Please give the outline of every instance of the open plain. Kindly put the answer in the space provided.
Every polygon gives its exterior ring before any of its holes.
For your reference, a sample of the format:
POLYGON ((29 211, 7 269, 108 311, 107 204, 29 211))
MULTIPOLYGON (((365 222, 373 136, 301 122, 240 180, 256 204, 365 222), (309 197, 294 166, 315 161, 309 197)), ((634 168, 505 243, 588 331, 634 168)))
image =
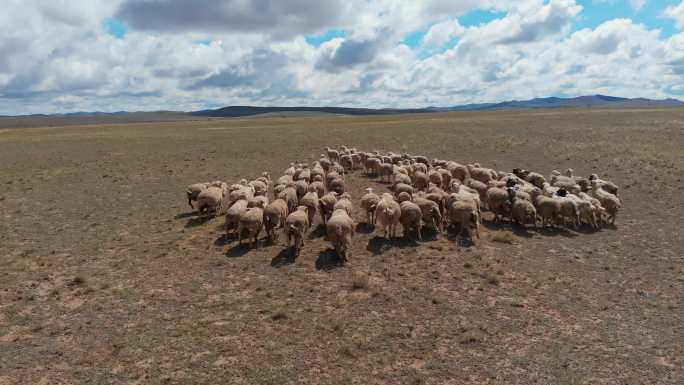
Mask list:
POLYGON ((0 130, 0 384, 196 384, 219 383, 246 384, 684 384, 684 233, 680 228, 684 214, 684 108, 663 109, 581 109, 403 115, 372 117, 285 117, 11 129, 0 130), (201 221, 189 209, 184 191, 189 183, 257 177, 266 170, 276 179, 292 161, 315 161, 324 147, 344 145, 360 149, 406 152, 507 170, 520 167, 546 174, 572 167, 579 176, 594 173, 618 183, 623 206, 615 224, 599 230, 525 230, 492 224, 490 212, 485 214, 481 241, 469 246, 450 236, 417 243, 399 238, 387 243, 364 227, 359 202, 365 187, 388 188, 358 171, 347 177, 359 226, 347 264, 336 260, 316 223, 297 259, 282 245, 262 241, 256 250, 223 239, 223 218, 201 221))

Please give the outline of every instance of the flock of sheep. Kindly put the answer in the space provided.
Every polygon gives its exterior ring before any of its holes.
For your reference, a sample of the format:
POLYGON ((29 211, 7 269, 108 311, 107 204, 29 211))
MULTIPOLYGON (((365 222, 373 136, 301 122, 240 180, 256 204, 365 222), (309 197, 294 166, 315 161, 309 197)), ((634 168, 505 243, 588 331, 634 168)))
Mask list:
POLYGON ((554 170, 548 180, 540 174, 521 169, 506 172, 498 171, 475 164, 463 165, 455 162, 405 154, 360 151, 343 146, 338 150, 326 148, 320 159, 312 164, 293 163, 284 171, 284 175, 273 181, 267 172, 253 181, 242 180, 230 186, 220 181, 189 185, 186 192, 189 205, 194 209, 193 201, 200 215, 225 216, 226 236, 236 235, 241 245, 243 235, 254 239, 255 246, 263 228, 272 242, 276 242, 281 231, 285 234, 288 248, 293 243, 296 256, 302 248, 304 235, 309 231, 316 215, 320 215, 326 230, 326 238, 341 257, 347 258, 355 230, 355 223, 352 217, 352 197, 345 187, 345 174, 362 169, 367 176, 376 176, 387 182, 392 193, 375 194, 369 187, 360 202, 366 214, 366 223, 374 229, 380 228, 387 238, 395 237, 397 224, 402 224, 404 237, 414 232, 420 241, 423 226, 431 227, 440 234, 447 228, 457 228, 459 235, 475 235, 478 239, 483 209, 492 212, 494 221, 509 220, 521 226, 579 226, 584 224, 598 230, 606 220, 613 223, 621 205, 616 185, 593 174, 587 178, 575 176, 571 168, 562 173, 554 170), (268 199, 272 187, 274 200, 268 199))

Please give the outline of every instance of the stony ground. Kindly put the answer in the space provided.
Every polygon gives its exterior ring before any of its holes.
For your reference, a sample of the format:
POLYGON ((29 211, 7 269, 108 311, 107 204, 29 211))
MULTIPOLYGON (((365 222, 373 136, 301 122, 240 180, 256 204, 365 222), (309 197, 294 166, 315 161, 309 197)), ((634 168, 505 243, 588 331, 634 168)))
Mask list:
MULTIPOLYGON (((681 190, 684 171, 684 109, 628 110, 581 110, 435 114, 364 118, 276 118, 9 130, 0 133, 0 384, 200 384, 221 382, 235 384, 683 384, 684 378, 684 243, 680 227, 684 206, 681 190), (449 236, 417 243, 401 238, 388 243, 360 224, 349 261, 343 264, 334 257, 318 228, 309 235, 301 255, 295 259, 283 245, 261 242, 257 251, 223 239, 221 219, 198 221, 184 199, 184 186, 201 180, 254 178, 267 169, 276 178, 293 160, 316 160, 324 146, 342 144, 359 148, 404 151, 509 170, 516 166, 542 172, 573 167, 580 176, 595 172, 620 185, 623 207, 616 224, 595 233, 587 229, 530 231, 485 223, 481 240, 472 246, 449 236)), ((387 188, 357 173, 347 178, 356 206, 365 187, 387 188)), ((357 208, 354 218, 361 224, 363 215, 357 208)))

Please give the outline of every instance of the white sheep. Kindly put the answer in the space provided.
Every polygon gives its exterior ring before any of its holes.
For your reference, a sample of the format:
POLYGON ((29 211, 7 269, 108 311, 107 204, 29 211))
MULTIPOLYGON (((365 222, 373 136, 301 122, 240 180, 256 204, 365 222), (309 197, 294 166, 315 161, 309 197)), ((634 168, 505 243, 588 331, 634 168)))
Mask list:
POLYGON ((299 206, 296 210, 288 215, 285 222, 285 226, 284 230, 288 248, 293 240, 294 242, 294 254, 298 256, 303 246, 303 236, 308 232, 310 225, 308 220, 307 207, 305 206, 299 206))
POLYGON ((367 219, 367 223, 372 226, 376 225, 375 224, 375 218, 374 216, 376 207, 380 200, 380 197, 374 193, 372 188, 367 188, 366 191, 367 192, 361 199, 361 206, 364 210, 366 214, 367 219))
POLYGON ((242 215, 248 208, 248 201, 244 199, 237 201, 231 205, 226 214, 225 219, 225 226, 226 236, 229 236, 231 233, 236 231, 239 225, 240 219, 242 215))
POLYGON ((210 186, 199 193, 197 197, 197 202, 198 214, 203 215, 207 214, 213 216, 220 215, 223 210, 223 205, 225 201, 225 198, 228 193, 228 187, 224 182, 221 187, 210 186))
POLYGON ((380 201, 376 207, 375 216, 380 227, 384 232, 385 237, 389 239, 395 236, 396 225, 399 224, 401 213, 401 209, 399 205, 389 193, 383 193, 381 197, 380 201))
POLYGON ((590 195, 597 199, 605 210, 607 215, 607 220, 612 224, 614 224, 616 217, 617 213, 621 207, 621 203, 618 197, 606 191, 602 188, 600 183, 596 180, 591 180, 591 186, 590 195))
POLYGON ((254 246, 258 248, 258 236, 263 227, 263 219, 264 215, 263 208, 263 201, 256 201, 257 206, 249 208, 243 213, 240 219, 238 227, 238 239, 240 246, 242 243, 242 235, 245 230, 247 233, 247 238, 254 238, 254 246))
POLYGON ((409 237, 409 233, 411 230, 415 230, 419 241, 422 241, 422 211, 418 205, 410 201, 404 201, 400 203, 401 216, 400 214, 400 223, 402 224, 404 237, 409 237))
POLYGON ((264 227, 271 242, 275 242, 277 240, 278 234, 277 230, 284 227, 286 218, 288 214, 287 203, 282 199, 276 199, 264 208, 264 227))
POLYGON ((346 260, 349 255, 350 257, 350 250, 355 224, 351 217, 343 207, 335 210, 326 224, 326 232, 328 241, 330 241, 333 247, 340 257, 346 260))

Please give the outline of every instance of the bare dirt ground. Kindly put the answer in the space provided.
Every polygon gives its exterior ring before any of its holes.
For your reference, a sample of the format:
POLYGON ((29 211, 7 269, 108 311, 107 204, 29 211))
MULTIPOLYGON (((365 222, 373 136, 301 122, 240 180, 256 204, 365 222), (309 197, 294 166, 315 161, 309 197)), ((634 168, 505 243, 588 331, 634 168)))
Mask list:
MULTIPOLYGON (((291 384, 684 384, 684 244, 682 236, 684 157, 684 109, 624 110, 576 110, 462 113, 352 118, 282 118, 8 130, 0 134, 0 384, 291 384), (465 247, 449 237, 417 244, 400 238, 388 244, 360 226, 347 264, 336 261, 319 231, 311 233, 299 258, 292 259, 283 246, 262 242, 257 251, 222 240, 222 218, 206 222, 195 219, 184 198, 185 185, 203 180, 253 178, 268 169, 275 178, 294 160, 316 160, 324 146, 342 144, 365 149, 404 151, 464 162, 476 162, 501 170, 522 167, 548 175, 552 169, 574 168, 580 176, 594 172, 621 185, 622 210, 615 226, 598 231, 525 231, 485 224, 479 244, 465 247)), ((356 206, 355 220, 362 222, 357 202, 366 186, 386 187, 357 173, 348 179, 356 206)))

